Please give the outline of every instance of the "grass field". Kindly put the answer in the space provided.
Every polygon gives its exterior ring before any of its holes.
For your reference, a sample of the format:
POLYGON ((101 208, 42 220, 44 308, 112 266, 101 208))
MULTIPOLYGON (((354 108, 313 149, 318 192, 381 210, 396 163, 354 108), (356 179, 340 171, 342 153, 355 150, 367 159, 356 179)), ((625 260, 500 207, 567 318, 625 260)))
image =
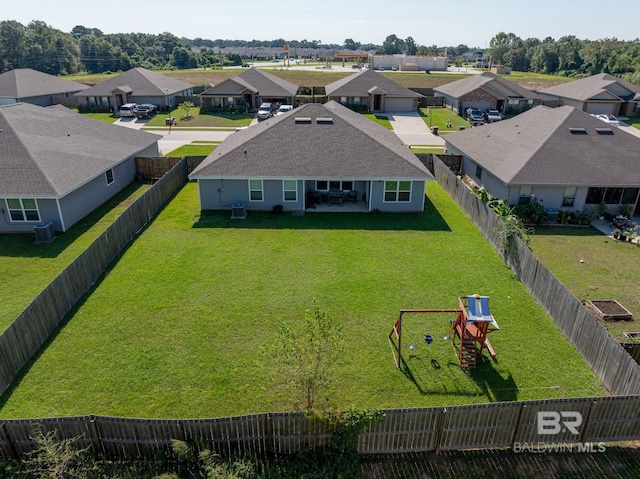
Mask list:
POLYGON ((363 116, 377 123, 381 126, 389 130, 393 129, 390 121, 386 115, 374 114, 363 114, 363 116))
POLYGON ((127 207, 147 190, 151 185, 134 182, 120 193, 72 227, 68 232, 61 234, 51 244, 35 244, 33 235, 8 234, 0 235, 0 283, 7 285, 20 285, 11 289, 12 293, 4 296, 0 310, 0 331, 4 331, 9 324, 17 317, 39 292, 69 264, 123 212, 127 207))
MULTIPOLYGON (((300 86, 324 86, 357 72, 322 70, 301 70, 293 68, 287 68, 281 67, 267 69, 269 73, 300 86)), ((420 72, 385 72, 379 73, 408 88, 432 88, 464 78, 466 74, 453 74, 434 72, 427 74, 420 72)), ((246 70, 241 68, 231 68, 222 70, 183 70, 159 71, 159 73, 176 78, 196 86, 212 84, 216 85, 231 77, 239 75, 246 70)), ((564 77, 523 72, 513 72, 502 77, 531 90, 537 90, 568 81, 573 79, 564 77)), ((67 79, 87 84, 94 85, 114 76, 116 72, 111 74, 77 75, 66 76, 67 79)))
POLYGON ((459 131, 461 126, 466 128, 470 127, 469 123, 455 112, 447 108, 420 108, 418 112, 429 127, 438 126, 439 133, 446 133, 452 131, 459 131), (448 126, 449 123, 452 126, 448 126))
POLYGON ((200 216, 196 183, 185 186, 69 316, 67 321, 0 401, 0 414, 5 418, 98 414, 139 417, 216 417, 265 411, 291 410, 290 390, 271 381, 269 361, 259 353, 261 347, 272 342, 280 323, 298 324, 314 300, 344 326, 345 354, 335 388, 327 393, 334 407, 412 407, 605 394, 601 383, 475 228, 434 181, 430 185, 424 214, 349 214, 309 213, 302 217, 251 212, 244 221, 232 220, 228 211, 200 216), (387 336, 401 308, 455 308, 457 296, 476 293, 491 295, 492 311, 502 329, 490 337, 499 359, 494 363, 485 357, 470 375, 460 371, 453 349, 442 337, 449 332, 448 315, 415 316, 405 321, 404 344, 421 343, 411 357, 405 352, 407 370, 396 370, 387 336), (422 339, 427 332, 437 339, 428 347, 422 339))
POLYGON ((212 114, 201 114, 198 107, 191 109, 189 113, 192 117, 188 119, 184 118, 185 114, 184 110, 180 108, 175 108, 169 113, 161 113, 148 120, 144 127, 164 127, 166 118, 171 117, 176 118, 178 127, 201 128, 208 127, 234 129, 240 127, 249 125, 255 115, 218 113, 212 114))
POLYGON ((633 321, 607 321, 602 323, 617 340, 624 340, 623 331, 640 331, 640 247, 635 244, 612 240, 595 228, 556 227, 536 227, 536 234, 532 235, 531 248, 536 255, 567 288, 580 300, 617 300, 635 316, 633 321))
POLYGON ((182 146, 166 154, 165 156, 172 157, 197 156, 206 156, 210 154, 220 143, 213 143, 193 142, 182 146))

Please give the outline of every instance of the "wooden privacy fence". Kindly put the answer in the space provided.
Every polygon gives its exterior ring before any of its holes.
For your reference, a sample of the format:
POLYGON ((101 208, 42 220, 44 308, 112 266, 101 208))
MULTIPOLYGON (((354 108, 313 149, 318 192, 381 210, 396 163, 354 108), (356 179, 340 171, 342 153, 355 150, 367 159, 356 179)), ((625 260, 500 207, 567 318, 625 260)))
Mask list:
POLYGON ((608 332, 588 310, 537 258, 520 238, 514 238, 506 252, 502 251, 496 233, 496 224, 500 219, 497 214, 472 193, 468 187, 441 161, 435 156, 434 161, 434 172, 437 181, 474 223, 553 320, 573 346, 577 349, 608 390, 614 395, 640 394, 640 367, 618 342, 608 332))
POLYGON ((0 336, 0 393, 4 392, 21 369, 39 349, 74 305, 100 277, 108 265, 159 210, 187 181, 186 161, 181 161, 166 175, 139 198, 101 235, 45 288, 11 324, 0 336))
MULTIPOLYGON (((417 452, 436 452, 453 450, 511 448, 528 444, 593 443, 636 439, 640 437, 640 396, 620 396, 615 397, 565 399, 496 403, 465 406, 385 410, 381 421, 371 421, 357 439, 360 454, 383 454, 417 452), (568 428, 556 434, 538 434, 538 412, 579 412, 581 419, 576 435, 568 428)), ((0 453, 7 457, 18 458, 35 447, 34 432, 38 429, 45 433, 55 430, 59 439, 78 438, 77 447, 90 447, 93 451, 115 457, 157 457, 158 453, 169 454, 172 438, 201 445, 223 456, 240 455, 293 454, 305 447, 322 448, 328 444, 331 434, 326 422, 307 417, 302 413, 265 413, 230 418, 182 420, 178 419, 160 420, 89 416, 48 419, 6 420, 0 424, 0 453)))
POLYGON ((207 157, 203 156, 195 156, 191 157, 135 157, 136 170, 142 178, 144 180, 148 180, 155 181, 161 178, 171 170, 172 168, 183 160, 186 162, 187 174, 188 175, 207 157))

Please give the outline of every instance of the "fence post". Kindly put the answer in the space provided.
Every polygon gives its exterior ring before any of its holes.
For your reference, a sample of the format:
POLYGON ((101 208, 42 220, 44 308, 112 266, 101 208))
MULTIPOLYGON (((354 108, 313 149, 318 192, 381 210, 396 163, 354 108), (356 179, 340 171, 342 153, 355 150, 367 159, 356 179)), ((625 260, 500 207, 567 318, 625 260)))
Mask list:
POLYGON ((96 421, 96 415, 90 415, 89 424, 89 428, 91 432, 92 436, 92 443, 94 446, 94 451, 104 455, 104 449, 101 438, 96 421))
POLYGON ((436 454, 440 454, 441 444, 444 428, 447 417, 447 408, 444 408, 441 415, 441 420, 438 429, 437 438, 436 436, 435 452, 436 454))
POLYGON ((13 459, 19 459, 19 456, 14 446, 14 442, 6 428, 4 420, 0 425, 0 433, 6 445, 6 451, 9 457, 13 459))
POLYGON ((595 412, 597 402, 598 401, 594 399, 591 403, 584 426, 582 432, 580 436, 580 442, 584 444, 584 440, 588 435, 588 431, 590 428, 593 416, 595 412))
POLYGON ((265 437, 266 441, 265 446, 267 455, 272 456, 275 452, 275 441, 273 423, 273 418, 271 414, 267 412, 266 416, 266 420, 265 437))
POLYGON ((520 434, 521 429, 525 414, 524 414, 527 409, 527 404, 522 404, 521 408, 519 412, 518 418, 512 439, 511 444, 511 448, 513 449, 515 442, 519 442, 520 434))

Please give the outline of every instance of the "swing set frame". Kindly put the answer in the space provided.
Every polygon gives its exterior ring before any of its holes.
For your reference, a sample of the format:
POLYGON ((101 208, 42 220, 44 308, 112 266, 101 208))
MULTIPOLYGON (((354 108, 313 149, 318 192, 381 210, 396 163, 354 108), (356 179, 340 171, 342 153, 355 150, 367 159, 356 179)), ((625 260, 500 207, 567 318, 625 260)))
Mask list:
POLYGON ((431 314, 448 313, 464 314, 464 311, 460 309, 401 309, 398 318, 389 334, 388 339, 392 346, 392 353, 395 361, 398 368, 401 368, 402 358, 402 334, 403 314, 414 313, 427 313, 431 314), (394 350, 392 336, 395 335, 397 342, 397 356, 394 350))
POLYGON ((445 339, 450 339, 453 346, 457 351, 459 362, 462 369, 476 368, 476 359, 486 347, 494 361, 496 354, 486 334, 500 329, 490 313, 488 303, 489 297, 477 295, 458 297, 459 308, 455 309, 402 309, 388 337, 396 364, 399 370, 402 366, 402 335, 403 315, 409 313, 426 313, 430 314, 447 313, 456 313, 456 318, 451 323, 449 332, 445 339), (397 356, 394 350, 393 335, 397 341, 397 356), (476 305, 477 301, 485 304, 482 308, 480 304, 476 305), (456 339, 460 341, 456 346, 456 339))

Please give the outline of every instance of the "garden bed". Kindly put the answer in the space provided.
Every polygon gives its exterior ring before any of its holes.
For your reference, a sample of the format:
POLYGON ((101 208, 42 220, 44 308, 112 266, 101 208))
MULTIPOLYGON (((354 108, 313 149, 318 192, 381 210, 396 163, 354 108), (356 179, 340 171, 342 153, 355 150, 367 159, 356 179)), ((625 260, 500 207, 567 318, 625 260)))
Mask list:
POLYGON ((600 319, 608 321, 623 320, 632 320, 632 313, 625 308, 616 300, 591 300, 586 304, 592 312, 600 319))

